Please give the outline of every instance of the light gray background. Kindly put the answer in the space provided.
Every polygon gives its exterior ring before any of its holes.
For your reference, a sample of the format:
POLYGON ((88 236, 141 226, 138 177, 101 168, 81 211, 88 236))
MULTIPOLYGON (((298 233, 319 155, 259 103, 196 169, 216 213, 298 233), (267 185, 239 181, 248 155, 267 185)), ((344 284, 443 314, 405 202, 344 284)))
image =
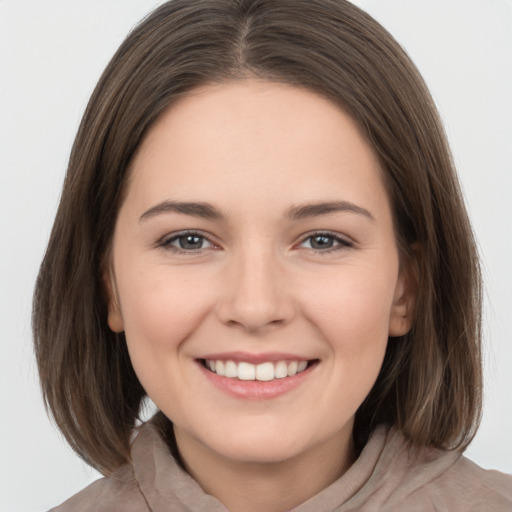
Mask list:
MULTIPOLYGON (((31 347, 30 314, 33 285, 53 220, 69 152, 82 112, 99 75, 129 29, 158 3, 153 0, 0 0, 0 437, 0 512, 41 511, 57 504, 98 476, 73 454, 49 422, 43 409, 31 347)), ((483 424, 467 455, 484 467, 512 473, 512 391, 511 294, 512 230, 510 221, 512 157, 512 0, 360 0, 355 2, 376 17, 403 44, 427 80, 446 125, 481 250, 486 286, 486 404, 483 424)))

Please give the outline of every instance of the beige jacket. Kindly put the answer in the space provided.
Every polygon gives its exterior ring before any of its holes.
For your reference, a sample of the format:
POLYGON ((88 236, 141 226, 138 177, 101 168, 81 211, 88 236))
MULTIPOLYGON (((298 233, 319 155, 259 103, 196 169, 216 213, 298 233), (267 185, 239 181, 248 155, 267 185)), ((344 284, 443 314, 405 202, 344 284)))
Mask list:
MULTIPOLYGON (((456 452, 447 452, 431 449, 415 450, 410 448, 402 435, 395 429, 379 427, 372 436, 358 459, 342 477, 320 493, 294 509, 294 512, 512 512, 512 476, 497 472, 484 470, 456 452)), ((154 427, 147 423, 141 429, 132 446, 132 464, 121 467, 111 477, 98 480, 52 511, 58 512, 227 512, 226 508, 215 498, 205 493, 199 486, 177 463, 154 427)))

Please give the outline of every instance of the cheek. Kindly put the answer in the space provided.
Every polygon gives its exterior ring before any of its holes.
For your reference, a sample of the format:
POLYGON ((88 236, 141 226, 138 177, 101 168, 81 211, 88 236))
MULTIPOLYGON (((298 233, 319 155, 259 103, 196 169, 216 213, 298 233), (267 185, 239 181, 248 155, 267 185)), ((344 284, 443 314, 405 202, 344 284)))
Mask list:
POLYGON ((321 330, 324 338, 328 340, 333 349, 341 352, 350 351, 363 351, 367 348, 388 343, 389 321, 393 301, 395 282, 393 270, 389 272, 370 269, 358 269, 349 267, 323 276, 317 276, 313 286, 308 288, 308 294, 304 296, 303 301, 305 315, 309 317, 310 321, 321 330))
POLYGON ((393 299, 394 284, 392 280, 375 277, 369 280, 358 276, 355 270, 335 279, 317 280, 304 303, 304 312, 313 326, 317 329, 329 355, 326 359, 327 364, 331 365, 329 374, 332 380, 323 387, 322 393, 318 395, 325 411, 331 411, 334 426, 352 416, 367 396, 374 384, 380 371, 385 354, 388 341, 390 311, 393 299))
POLYGON ((142 273, 136 276, 132 273, 124 274, 131 276, 124 282, 119 283, 119 291, 121 299, 121 309, 127 342, 134 367, 152 366, 155 370, 162 358, 174 358, 178 355, 182 344, 201 322, 207 310, 208 294, 199 286, 200 280, 190 279, 185 280, 165 269, 161 271, 142 273))
POLYGON ((132 274, 120 291, 122 313, 124 321, 126 341, 131 361, 136 374, 147 394, 159 408, 166 411, 169 403, 174 405, 167 413, 173 416, 179 411, 182 395, 181 388, 190 388, 193 383, 188 381, 188 375, 183 372, 183 362, 186 357, 187 341, 201 323, 207 309, 208 296, 188 279, 186 283, 164 271, 152 274, 140 275, 134 278, 132 274))

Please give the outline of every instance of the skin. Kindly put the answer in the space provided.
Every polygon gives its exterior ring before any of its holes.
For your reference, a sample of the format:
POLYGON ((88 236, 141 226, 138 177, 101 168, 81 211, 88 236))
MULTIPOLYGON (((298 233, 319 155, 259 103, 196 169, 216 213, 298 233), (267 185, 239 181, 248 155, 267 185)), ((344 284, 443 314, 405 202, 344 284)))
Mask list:
POLYGON ((250 79, 201 87, 172 105, 151 128, 134 159, 126 197, 118 217, 113 241, 111 272, 105 278, 110 289, 109 324, 114 331, 125 331, 130 356, 138 377, 151 399, 173 422, 179 450, 186 468, 205 490, 223 502, 230 511, 285 511, 305 501, 341 476, 353 462, 351 434, 355 412, 375 383, 389 338, 407 333, 415 294, 407 273, 400 266, 391 210, 378 161, 351 118, 327 100, 303 88, 250 79), (197 360, 207 354, 236 351, 254 354, 285 352, 318 361, 296 388, 271 399, 246 399, 229 395, 209 382, 197 360), (153 207, 167 201, 207 202, 223 213, 222 218, 207 218, 153 207), (345 200, 356 207, 294 219, 286 215, 292 206, 345 200), (200 233, 199 250, 180 247, 179 234, 186 229, 200 233), (316 245, 318 232, 328 235, 323 246, 316 245))

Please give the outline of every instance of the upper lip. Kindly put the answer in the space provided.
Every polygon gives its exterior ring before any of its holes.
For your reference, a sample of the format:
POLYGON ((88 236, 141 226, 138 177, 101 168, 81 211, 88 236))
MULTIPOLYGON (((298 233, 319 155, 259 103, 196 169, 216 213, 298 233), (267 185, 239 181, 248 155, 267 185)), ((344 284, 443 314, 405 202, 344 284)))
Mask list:
POLYGON ((260 364, 266 362, 291 361, 309 361, 315 358, 307 357, 295 354, 278 352, 257 353, 259 354, 237 351, 235 352, 227 352, 207 354, 199 358, 205 360, 217 360, 226 361, 230 360, 236 362, 247 362, 253 364, 260 364))

